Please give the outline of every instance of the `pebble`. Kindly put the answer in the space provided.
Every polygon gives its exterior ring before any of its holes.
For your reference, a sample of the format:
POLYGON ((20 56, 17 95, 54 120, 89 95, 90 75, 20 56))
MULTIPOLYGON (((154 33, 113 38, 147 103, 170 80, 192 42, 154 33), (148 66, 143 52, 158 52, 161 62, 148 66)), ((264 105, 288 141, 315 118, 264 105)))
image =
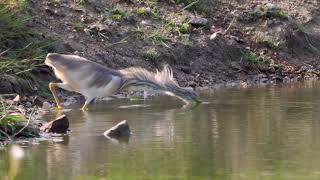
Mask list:
POLYGON ((51 104, 47 102, 44 102, 42 106, 42 109, 45 111, 49 111, 51 107, 51 104))
POLYGON ((196 18, 191 19, 188 23, 193 26, 196 27, 200 27, 207 26, 208 24, 208 20, 205 18, 198 17, 196 18))

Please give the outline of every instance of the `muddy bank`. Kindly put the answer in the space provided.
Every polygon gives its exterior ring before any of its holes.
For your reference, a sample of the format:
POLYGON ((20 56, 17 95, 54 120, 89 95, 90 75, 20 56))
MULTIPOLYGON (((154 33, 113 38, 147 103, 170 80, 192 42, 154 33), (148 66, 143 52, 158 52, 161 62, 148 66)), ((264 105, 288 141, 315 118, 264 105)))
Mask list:
MULTIPOLYGON (((173 68, 174 76, 180 85, 198 88, 238 84, 244 87, 259 84, 271 84, 291 82, 319 77, 320 73, 319 55, 320 39, 317 20, 319 16, 318 2, 292 4, 288 0, 280 3, 265 1, 240 3, 221 1, 217 4, 200 1, 196 6, 189 8, 186 0, 181 3, 175 3, 168 1, 154 1, 154 3, 139 1, 118 1, 114 2, 100 1, 85 1, 81 3, 69 0, 54 1, 46 1, 32 0, 28 5, 25 13, 32 18, 28 23, 28 27, 44 38, 54 38, 58 43, 59 53, 76 54, 115 69, 119 69, 134 66, 141 66, 149 70, 161 69, 164 64, 168 64, 173 68), (197 9, 203 5, 214 6, 216 11, 208 11, 197 9)), ((35 79, 29 80, 19 76, 7 75, 0 78, 0 93, 38 94, 40 86, 46 89, 42 96, 50 97, 47 87, 48 81, 56 81, 50 69, 44 66, 33 68, 32 73, 36 75, 35 79), (38 84, 32 82, 39 82, 40 77, 42 83, 38 84)))

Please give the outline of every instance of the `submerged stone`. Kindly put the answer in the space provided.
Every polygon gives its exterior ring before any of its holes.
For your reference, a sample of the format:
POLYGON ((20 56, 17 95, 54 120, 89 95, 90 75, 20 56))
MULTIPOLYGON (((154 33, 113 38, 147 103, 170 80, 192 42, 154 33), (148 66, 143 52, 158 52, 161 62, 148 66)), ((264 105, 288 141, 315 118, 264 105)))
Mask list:
POLYGON ((121 138, 128 138, 130 136, 131 132, 130 127, 126 120, 124 120, 122 121, 113 127, 104 132, 104 136, 118 139, 121 138))

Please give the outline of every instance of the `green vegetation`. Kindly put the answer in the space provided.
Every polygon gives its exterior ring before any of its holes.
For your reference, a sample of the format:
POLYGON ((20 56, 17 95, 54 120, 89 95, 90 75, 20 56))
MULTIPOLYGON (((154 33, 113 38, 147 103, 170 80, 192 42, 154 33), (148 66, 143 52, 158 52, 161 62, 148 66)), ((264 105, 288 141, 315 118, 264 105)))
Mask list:
POLYGON ((0 74, 9 74, 32 78, 30 72, 30 71, 36 67, 43 65, 43 61, 46 54, 49 52, 56 51, 55 44, 51 39, 45 39, 34 33, 27 27, 28 17, 18 15, 23 11, 26 3, 20 3, 15 6, 4 4, 0 4, 0 27, 1 31, 0 36, 0 74))
MULTIPOLYGON (((86 0, 74 0, 75 3, 79 5, 84 5, 86 2, 86 0)), ((57 1, 58 0, 56 0, 56 1, 57 1)), ((61 0, 59 0, 59 1, 60 1, 61 0)))
POLYGON ((286 19, 288 18, 288 14, 279 7, 269 7, 268 9, 267 7, 266 13, 266 17, 271 18, 275 18, 286 19))
POLYGON ((188 19, 185 19, 181 22, 183 23, 177 23, 174 21, 169 21, 165 27, 168 31, 174 32, 178 32, 180 34, 186 34, 190 32, 190 26, 188 22, 188 19))
POLYGON ((127 15, 126 11, 120 7, 118 7, 114 8, 111 12, 112 13, 111 18, 112 19, 116 21, 122 21, 127 15))
POLYGON ((292 28, 294 32, 305 32, 303 25, 297 21, 294 21, 292 25, 292 28))
POLYGON ((82 22, 77 22, 73 24, 73 28, 78 32, 83 31, 83 30, 85 26, 82 22))
POLYGON ((145 52, 143 56, 144 56, 145 60, 149 61, 153 61, 157 59, 159 56, 159 55, 155 48, 151 48, 149 49, 145 52))
POLYGON ((270 18, 287 19, 288 17, 288 13, 283 10, 279 7, 275 6, 272 6, 268 7, 260 7, 254 10, 251 14, 252 16, 257 18, 264 17, 270 18))
POLYGON ((144 7, 139 7, 136 11, 137 14, 140 15, 146 15, 146 8, 144 7))
POLYGON ((147 7, 149 8, 144 7, 140 7, 135 10, 137 14, 141 16, 145 16, 149 15, 152 19, 160 19, 159 15, 156 8, 154 6, 153 8, 147 7))
POLYGON ((242 59, 243 59, 251 65, 256 65, 264 62, 264 61, 263 57, 259 56, 255 53, 250 51, 251 52, 243 52, 242 55, 242 59))
POLYGON ((151 39, 153 42, 158 43, 165 43, 171 40, 165 36, 164 35, 159 32, 161 31, 157 31, 153 33, 149 36, 148 35, 148 39, 151 39))
POLYGON ((201 13, 208 14, 213 12, 217 10, 221 4, 221 0, 166 0, 172 3, 179 4, 183 4, 186 6, 182 9, 186 9, 190 11, 197 11, 195 12, 201 13))

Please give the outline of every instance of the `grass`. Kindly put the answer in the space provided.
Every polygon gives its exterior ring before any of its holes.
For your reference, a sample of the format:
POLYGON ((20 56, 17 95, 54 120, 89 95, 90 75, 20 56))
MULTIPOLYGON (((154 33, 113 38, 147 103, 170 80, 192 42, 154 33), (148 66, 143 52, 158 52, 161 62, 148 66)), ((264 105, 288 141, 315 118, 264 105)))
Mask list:
POLYGON ((272 48, 274 50, 280 50, 283 44, 283 42, 277 38, 270 35, 266 35, 265 33, 258 31, 254 33, 253 38, 256 43, 265 44, 270 48, 272 48))
POLYGON ((29 84, 34 84, 37 77, 32 73, 32 70, 40 66, 43 66, 43 62, 45 57, 48 52, 59 52, 57 47, 56 42, 51 39, 46 39, 39 35, 33 32, 27 27, 27 23, 31 18, 23 14, 23 12, 26 6, 26 1, 15 4, 0 4, 0 27, 1 31, 0 36, 0 76, 7 74, 11 76, 17 76, 29 82, 29 84))
POLYGON ((151 48, 149 49, 145 52, 143 56, 145 59, 145 60, 149 61, 153 61, 157 59, 159 56, 159 55, 155 48, 151 48))
POLYGON ((178 32, 180 34, 185 34, 190 33, 190 26, 188 22, 188 19, 186 19, 181 22, 183 23, 175 23, 177 22, 170 20, 172 21, 170 21, 165 25, 165 29, 170 32, 178 32))
POLYGON ((118 21, 122 21, 127 15, 126 11, 122 8, 120 7, 116 7, 110 12, 112 13, 111 18, 113 20, 118 21))
POLYGON ((171 41, 170 38, 168 38, 162 34, 161 35, 160 31, 156 31, 153 33, 149 36, 148 35, 148 39, 149 39, 155 43, 165 43, 171 41))
MULTIPOLYGON (((85 4, 87 0, 74 0, 74 2, 78 5, 84 5, 85 4)), ((56 1, 58 0, 54 0, 56 1)), ((59 1, 60 1, 61 0, 59 0, 59 1)))
POLYGON ((184 4, 184 8, 183 9, 191 11, 196 11, 197 13, 204 14, 208 14, 213 13, 218 9, 221 4, 221 0, 166 0, 170 3, 179 4, 184 4))
POLYGON ((83 31, 84 27, 84 24, 81 22, 77 22, 73 24, 73 28, 78 32, 83 31))
POLYGON ((288 14, 285 11, 278 7, 269 7, 268 9, 267 7, 266 14, 265 13, 266 17, 271 18, 275 18, 286 19, 288 18, 288 14))
POLYGON ((270 6, 272 7, 260 7, 254 10, 251 14, 252 16, 257 18, 266 17, 271 19, 274 18, 283 19, 287 19, 288 17, 288 13, 284 11, 284 10, 279 7, 275 6, 270 6))
POLYGON ((251 65, 256 65, 260 64, 264 62, 264 59, 256 54, 256 53, 249 51, 251 52, 243 52, 242 54, 242 58, 246 61, 251 65))

